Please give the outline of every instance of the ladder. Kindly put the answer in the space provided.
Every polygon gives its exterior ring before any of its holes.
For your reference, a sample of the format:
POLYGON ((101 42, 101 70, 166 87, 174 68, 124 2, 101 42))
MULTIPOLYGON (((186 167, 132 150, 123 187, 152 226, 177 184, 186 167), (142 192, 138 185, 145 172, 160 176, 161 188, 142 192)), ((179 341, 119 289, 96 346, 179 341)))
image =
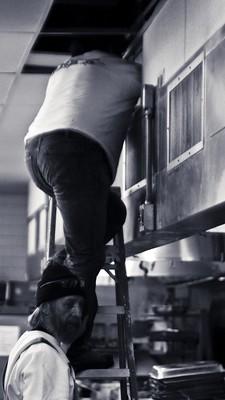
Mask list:
MULTIPOLYGON (((119 368, 97 369, 86 370, 77 375, 78 380, 89 380, 93 381, 106 380, 120 381, 121 400, 137 400, 137 384, 135 364, 134 351, 132 337, 132 331, 131 316, 129 302, 129 297, 128 282, 126 274, 125 261, 125 250, 123 234, 122 228, 119 233, 114 236, 112 245, 106 245, 106 259, 103 268, 115 282, 115 290, 116 306, 98 306, 98 313, 106 315, 109 314, 117 314, 117 320, 118 341, 119 361, 119 368)), ((46 257, 47 259, 53 255, 55 251, 56 206, 56 202, 54 198, 49 198, 48 219, 47 246, 46 257)))

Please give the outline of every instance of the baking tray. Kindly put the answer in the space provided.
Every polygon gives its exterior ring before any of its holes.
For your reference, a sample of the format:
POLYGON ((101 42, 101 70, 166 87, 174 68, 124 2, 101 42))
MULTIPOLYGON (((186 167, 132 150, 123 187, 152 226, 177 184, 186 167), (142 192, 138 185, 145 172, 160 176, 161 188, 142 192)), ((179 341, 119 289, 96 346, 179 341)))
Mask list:
POLYGON ((221 364, 215 362, 205 361, 196 361, 198 362, 184 363, 169 364, 159 365, 154 365, 150 372, 150 377, 156 379, 164 379, 169 378, 187 376, 187 375, 206 374, 220 372, 225 372, 221 364))

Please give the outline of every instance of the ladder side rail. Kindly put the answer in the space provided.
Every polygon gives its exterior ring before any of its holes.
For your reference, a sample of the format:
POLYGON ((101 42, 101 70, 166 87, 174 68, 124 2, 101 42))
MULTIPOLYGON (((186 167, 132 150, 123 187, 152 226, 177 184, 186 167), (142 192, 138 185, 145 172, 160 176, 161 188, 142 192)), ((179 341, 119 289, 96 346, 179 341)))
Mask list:
POLYGON ((120 269, 121 265, 120 261, 116 259, 115 278, 115 289, 116 301, 116 305, 120 307, 122 306, 124 310, 124 315, 117 315, 118 338, 119 352, 119 362, 120 368, 126 368, 127 365, 126 360, 127 360, 126 353, 126 345, 125 328, 124 324, 125 320, 124 316, 126 311, 125 310, 123 298, 122 296, 124 283, 120 278, 118 275, 118 270, 120 269))
POLYGON ((57 210, 56 201, 54 197, 49 197, 48 217, 48 222, 47 237, 46 256, 46 260, 47 260, 54 254, 55 250, 55 240, 56 222, 56 218, 57 210))
POLYGON ((128 367, 130 371, 130 392, 132 400, 137 400, 137 384, 135 364, 134 349, 133 345, 132 330, 132 325, 130 309, 129 298, 129 293, 127 277, 126 273, 125 260, 125 250, 123 234, 123 229, 116 235, 115 240, 115 245, 118 249, 119 253, 118 258, 118 268, 116 268, 116 276, 118 283, 119 281, 120 300, 123 303, 125 312, 124 319, 125 342, 126 348, 127 359, 128 367))
MULTIPOLYGON (((126 341, 125 318, 125 314, 123 315, 117 315, 117 322, 118 340, 119 362, 119 367, 122 369, 126 368, 128 363, 127 362, 128 357, 127 350, 126 341)), ((121 266, 121 261, 124 262, 120 258, 118 253, 120 248, 116 247, 120 244, 117 239, 117 234, 113 239, 114 248, 117 249, 117 252, 115 260, 116 264, 115 271, 115 286, 116 302, 117 306, 123 306, 125 312, 124 302, 122 296, 124 283, 120 276, 118 276, 118 271, 121 266)), ((120 381, 121 400, 128 400, 128 391, 127 384, 128 382, 126 378, 120 381)))
MULTIPOLYGON (((127 357, 126 358, 127 353, 126 351, 125 332, 125 328, 124 323, 125 319, 125 315, 117 315, 117 322, 118 342, 119 362, 119 369, 123 369, 127 367, 127 361, 126 363, 127 357)), ((127 386, 127 379, 121 379, 120 384, 121 398, 122 400, 126 400, 128 399, 127 386)), ((118 297, 119 297, 117 291, 118 293, 117 287, 116 290, 116 297, 117 305, 119 300, 118 297)))

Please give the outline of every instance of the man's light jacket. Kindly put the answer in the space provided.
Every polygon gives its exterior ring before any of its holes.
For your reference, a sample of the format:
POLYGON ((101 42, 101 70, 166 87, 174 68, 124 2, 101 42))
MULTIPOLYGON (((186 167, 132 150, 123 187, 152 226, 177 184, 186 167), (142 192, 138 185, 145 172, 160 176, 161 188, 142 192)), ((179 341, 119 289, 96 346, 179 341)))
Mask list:
POLYGON ((10 353, 4 379, 4 400, 77 400, 78 396, 76 386, 74 373, 65 354, 53 336, 41 331, 36 330, 25 332, 20 338, 10 353))

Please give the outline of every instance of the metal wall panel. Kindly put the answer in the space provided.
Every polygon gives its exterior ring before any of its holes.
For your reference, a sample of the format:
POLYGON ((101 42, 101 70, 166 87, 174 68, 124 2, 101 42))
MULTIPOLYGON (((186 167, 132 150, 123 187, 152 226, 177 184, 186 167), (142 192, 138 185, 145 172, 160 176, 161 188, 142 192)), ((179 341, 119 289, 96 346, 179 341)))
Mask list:
POLYGON ((132 125, 125 144, 125 161, 126 165, 125 184, 125 190, 130 188, 139 182, 146 177, 145 169, 146 169, 145 161, 146 157, 146 151, 145 147, 146 147, 144 131, 142 128, 142 109, 140 108, 135 114, 134 119, 133 117, 132 125))
MULTIPOLYGON (((205 44, 205 86, 204 112, 203 117, 203 148, 175 167, 169 170, 167 168, 167 122, 166 118, 167 108, 167 88, 171 82, 157 88, 157 135, 158 141, 157 145, 158 167, 156 175, 156 220, 155 229, 149 228, 151 221, 146 220, 144 231, 140 231, 138 222, 140 205, 144 197, 145 188, 126 199, 128 210, 127 226, 125 232, 125 236, 127 244, 127 254, 133 254, 169 243, 222 224, 225 222, 225 159, 224 155, 225 143, 225 123, 224 110, 225 90, 224 77, 225 55, 225 29, 223 28, 218 32, 205 44), (218 43, 219 36, 221 41, 218 43)), ((185 69, 189 64, 185 63, 182 68, 185 69)), ((202 118, 200 112, 195 117, 202 118)), ((180 75, 180 69, 175 76, 180 75)), ((196 57, 201 54, 197 52, 196 57)), ((186 118, 190 117, 187 113, 186 118)))
POLYGON ((169 0, 159 14, 152 24, 144 34, 143 39, 143 78, 145 83, 156 85, 159 75, 164 74, 164 79, 168 80, 184 62, 185 19, 185 0, 169 0))
POLYGON ((190 158, 186 160, 179 166, 169 172, 165 169, 161 171, 158 176, 157 183, 157 228, 160 229, 167 227, 172 224, 175 224, 179 221, 181 221, 191 215, 193 215, 203 209, 204 209, 205 200, 204 187, 205 183, 203 179, 204 177, 204 160, 203 153, 201 152, 194 155, 190 158))
POLYGON ((206 77, 207 81, 206 90, 206 136, 208 137, 216 134, 225 127, 225 114, 224 110, 225 98, 225 81, 224 77, 225 65, 225 38, 221 43, 208 54, 206 61, 206 77))
POLYGON ((225 2, 221 0, 168 0, 156 18, 145 32, 143 38, 143 45, 144 83, 157 84, 157 78, 163 73, 165 83, 197 50, 224 24, 225 6, 225 2))
MULTIPOLYGON (((157 200, 157 228, 161 229, 185 219, 197 213, 203 212, 207 209, 225 201, 224 190, 220 190, 224 185, 225 169, 224 148, 225 144, 224 133, 225 120, 223 111, 223 107, 225 95, 224 74, 225 54, 224 45, 220 45, 215 49, 206 58, 206 77, 205 81, 206 91, 206 106, 204 133, 204 148, 199 152, 168 173, 163 162, 158 161, 160 166, 157 183, 158 184, 157 191, 158 195, 157 200), (217 83, 213 86, 216 79, 217 83)), ((166 146, 166 126, 164 117, 160 123, 160 129, 159 134, 164 144, 164 150, 166 146)), ((160 115, 164 113, 166 105, 165 87, 162 90, 162 100, 160 104, 162 108, 160 115), (161 105, 165 102, 164 106, 161 105)), ((159 158, 166 159, 164 154, 160 153, 159 158)), ((221 215, 221 223, 225 222, 221 215)))
POLYGON ((169 91, 168 98, 169 103, 168 122, 167 128, 168 132, 168 141, 169 145, 168 152, 168 158, 167 163, 170 163, 176 159, 181 157, 183 153, 188 152, 187 157, 190 152, 191 148, 201 141, 202 133, 202 119, 201 115, 203 86, 202 84, 203 80, 203 67, 201 63, 181 81, 180 79, 178 84, 169 91))
POLYGON ((222 0, 186 0, 186 29, 185 52, 185 60, 192 56, 200 47, 204 45, 207 40, 224 24, 225 6, 225 2, 222 0))

